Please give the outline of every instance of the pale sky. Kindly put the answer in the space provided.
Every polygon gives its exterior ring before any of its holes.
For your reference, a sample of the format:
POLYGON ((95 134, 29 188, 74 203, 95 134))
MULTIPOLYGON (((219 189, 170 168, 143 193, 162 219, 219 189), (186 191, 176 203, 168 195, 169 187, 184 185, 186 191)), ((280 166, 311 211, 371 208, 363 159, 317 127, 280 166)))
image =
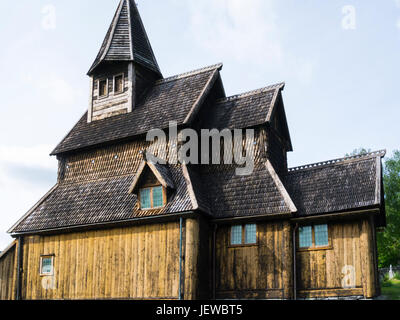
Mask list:
MULTIPOLYGON (((389 157, 400 145, 399 137, 400 99, 400 0, 329 0, 137 0, 139 9, 161 69, 165 77, 221 62, 225 63, 222 74, 227 95, 232 95, 285 81, 284 101, 294 150, 289 156, 289 165, 294 166, 337 158, 361 146, 375 150, 387 149, 389 157)), ((97 53, 120 0, 22 0, 0 2, 0 35, 2 42, 0 53, 0 96, 0 250, 4 249, 12 240, 5 232, 56 183, 57 160, 48 156, 86 110, 88 103, 89 80, 86 74, 97 53)))

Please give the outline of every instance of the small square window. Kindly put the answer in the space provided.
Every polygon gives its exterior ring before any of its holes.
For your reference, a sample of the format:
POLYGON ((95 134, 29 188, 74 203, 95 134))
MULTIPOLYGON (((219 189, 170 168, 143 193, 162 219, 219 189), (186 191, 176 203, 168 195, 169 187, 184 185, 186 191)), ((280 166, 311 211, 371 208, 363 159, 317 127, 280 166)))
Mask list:
POLYGON ((322 247, 327 246, 329 245, 328 232, 328 227, 325 223, 324 225, 315 225, 315 246, 318 247, 322 247))
POLYGON ((312 227, 310 226, 306 226, 304 227, 300 227, 299 231, 299 235, 300 241, 299 239, 300 244, 300 248, 307 248, 312 247, 312 227))
POLYGON ((53 275, 54 273, 54 256, 41 256, 40 259, 40 275, 53 275))
POLYGON ((315 225, 305 226, 299 228, 299 249, 309 249, 311 250, 327 248, 330 246, 329 239, 329 229, 327 224, 323 224, 319 225, 315 225))
POLYGON ((166 203, 164 188, 161 186, 156 186, 154 187, 150 187, 141 189, 139 193, 140 199, 140 205, 142 210, 153 209, 155 209, 163 207, 166 203))
POLYGON ((121 73, 121 75, 115 76, 114 79, 114 93, 122 93, 124 90, 124 77, 121 73))
POLYGON ((163 198, 163 188, 161 187, 156 187, 152 189, 153 195, 153 207, 156 208, 162 207, 164 203, 163 198))
POLYGON ((239 226, 232 226, 231 231, 231 245, 238 245, 242 244, 242 225, 237 225, 239 226))
POLYGON ((256 224, 247 224, 249 225, 245 225, 245 244, 255 244, 257 243, 257 239, 256 224))
POLYGON ((108 83, 107 79, 102 79, 104 80, 99 80, 99 85, 98 83, 99 89, 99 97, 104 97, 108 95, 108 83))
POLYGON ((140 191, 140 195, 141 209, 150 209, 151 207, 151 189, 143 189, 141 190, 140 191))

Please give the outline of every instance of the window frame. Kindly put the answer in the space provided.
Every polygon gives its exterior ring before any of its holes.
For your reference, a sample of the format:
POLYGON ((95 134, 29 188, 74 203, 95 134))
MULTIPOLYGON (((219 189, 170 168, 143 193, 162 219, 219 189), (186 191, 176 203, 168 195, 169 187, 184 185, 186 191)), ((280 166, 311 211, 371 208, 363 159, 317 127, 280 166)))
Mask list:
POLYGON ((296 243, 297 249, 297 251, 309 251, 328 250, 333 249, 331 237, 332 232, 331 231, 331 225, 327 223, 312 223, 314 224, 309 224, 301 225, 298 227, 311 227, 312 231, 312 246, 310 247, 300 247, 300 233, 299 228, 296 233, 297 237, 296 243), (316 246, 315 241, 315 226, 317 226, 318 225, 325 225, 327 226, 328 238, 328 245, 324 246, 316 246))
POLYGON ((228 247, 231 248, 250 247, 254 247, 259 245, 258 228, 258 224, 256 223, 247 223, 243 224, 234 224, 229 226, 229 237, 228 239, 229 243, 228 247), (255 225, 256 227, 256 231, 255 229, 256 235, 256 242, 254 243, 250 243, 246 244, 245 242, 246 236, 246 225, 255 225), (232 244, 232 228, 235 226, 241 226, 242 228, 242 239, 241 244, 232 244))
POLYGON ((146 211, 157 210, 158 210, 164 207, 167 203, 167 198, 166 189, 164 186, 160 185, 153 185, 149 186, 144 186, 141 188, 139 188, 138 197, 138 202, 140 210, 146 211), (162 188, 163 204, 162 206, 158 207, 154 207, 153 202, 153 190, 154 188, 158 188, 160 187, 162 188), (142 208, 141 193, 142 190, 147 190, 145 189, 150 189, 150 200, 151 208, 142 208))
POLYGON ((42 255, 40 256, 39 267, 39 272, 40 276, 54 276, 54 272, 55 268, 54 264, 55 258, 54 260, 55 256, 54 254, 50 254, 46 255, 42 255), (50 273, 43 273, 43 260, 45 259, 49 259, 49 258, 51 259, 51 263, 52 269, 50 273))
POLYGON ((124 73, 120 73, 113 76, 113 91, 114 95, 116 95, 123 94, 125 90, 125 75, 124 73), (122 90, 117 92, 116 89, 116 78, 120 76, 122 76, 122 90))
POLYGON ((109 82, 108 78, 104 77, 97 80, 97 87, 98 95, 97 95, 99 99, 104 99, 109 97, 109 82), (106 94, 104 95, 100 95, 100 82, 102 82, 105 81, 106 83, 106 94))

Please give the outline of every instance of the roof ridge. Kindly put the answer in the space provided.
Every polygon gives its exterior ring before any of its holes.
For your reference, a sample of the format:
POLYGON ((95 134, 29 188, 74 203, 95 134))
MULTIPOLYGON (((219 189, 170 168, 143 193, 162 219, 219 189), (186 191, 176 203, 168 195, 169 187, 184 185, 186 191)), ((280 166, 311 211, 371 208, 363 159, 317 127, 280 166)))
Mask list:
POLYGON ((360 160, 378 157, 384 157, 386 154, 386 150, 380 150, 378 151, 370 152, 366 154, 362 154, 353 156, 345 157, 331 160, 319 162, 311 164, 304 165, 291 168, 288 169, 288 172, 296 172, 311 169, 323 167, 326 167, 334 165, 338 165, 355 161, 356 160, 360 160))
POLYGON ((156 84, 166 83, 172 81, 179 79, 180 79, 195 75, 209 71, 216 69, 220 69, 224 66, 223 65, 222 63, 217 63, 219 64, 216 64, 198 69, 197 69, 187 72, 179 74, 169 77, 162 79, 157 80, 155 83, 156 84))
POLYGON ((231 101, 250 96, 278 89, 282 90, 285 86, 285 82, 280 82, 282 83, 279 83, 264 87, 246 92, 228 97, 217 100, 217 103, 222 103, 231 101))

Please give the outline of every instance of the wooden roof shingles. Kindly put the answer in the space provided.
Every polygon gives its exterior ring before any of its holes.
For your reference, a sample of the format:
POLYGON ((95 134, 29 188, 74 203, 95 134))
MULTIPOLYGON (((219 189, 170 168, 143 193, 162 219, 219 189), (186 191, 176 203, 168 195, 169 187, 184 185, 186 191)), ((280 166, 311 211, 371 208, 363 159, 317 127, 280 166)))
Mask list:
POLYGON ((267 87, 223 99, 218 100, 215 106, 212 110, 212 115, 208 117, 204 127, 210 128, 223 129, 239 129, 248 128, 268 122, 273 108, 274 108, 277 96, 282 89, 283 91, 285 84, 283 83, 279 83, 267 87))
POLYGON ((188 193, 187 185, 183 175, 181 166, 176 165, 174 166, 169 166, 169 172, 171 177, 174 181, 175 188, 169 198, 166 206, 158 210, 140 210, 136 195, 128 193, 134 178, 133 175, 116 177, 86 182, 63 184, 59 185, 50 192, 48 196, 41 201, 30 213, 9 231, 13 233, 18 233, 31 232, 99 224, 116 223, 135 219, 143 217, 164 215, 168 214, 186 212, 194 209, 188 193))
POLYGON ((213 85, 219 70, 222 68, 222 64, 217 64, 212 66, 191 72, 157 81, 135 107, 132 112, 88 123, 87 120, 87 113, 85 113, 69 133, 55 149, 51 154, 54 155, 124 139, 147 133, 149 130, 157 128, 162 129, 168 128, 169 122, 176 121, 178 125, 183 124, 191 113, 198 102, 205 94, 205 90, 213 85))
POLYGON ((384 156, 385 152, 381 151, 366 155, 339 159, 290 169, 285 180, 285 185, 298 210, 298 216, 308 216, 326 213, 333 213, 380 205, 381 201, 380 193, 381 191, 381 174, 380 176, 381 164, 380 159, 384 156))
POLYGON ((99 52, 88 73, 89 75, 104 61, 134 61, 153 71, 162 77, 161 73, 150 43, 147 36, 143 23, 134 0, 121 0, 99 52))
POLYGON ((203 166, 200 175, 203 183, 202 188, 206 192, 213 215, 215 219, 224 218, 270 215, 285 214, 291 214, 296 209, 287 200, 271 174, 266 164, 260 163, 255 165, 254 172, 248 176, 240 176, 236 175, 236 166, 232 165, 217 165, 203 166))

